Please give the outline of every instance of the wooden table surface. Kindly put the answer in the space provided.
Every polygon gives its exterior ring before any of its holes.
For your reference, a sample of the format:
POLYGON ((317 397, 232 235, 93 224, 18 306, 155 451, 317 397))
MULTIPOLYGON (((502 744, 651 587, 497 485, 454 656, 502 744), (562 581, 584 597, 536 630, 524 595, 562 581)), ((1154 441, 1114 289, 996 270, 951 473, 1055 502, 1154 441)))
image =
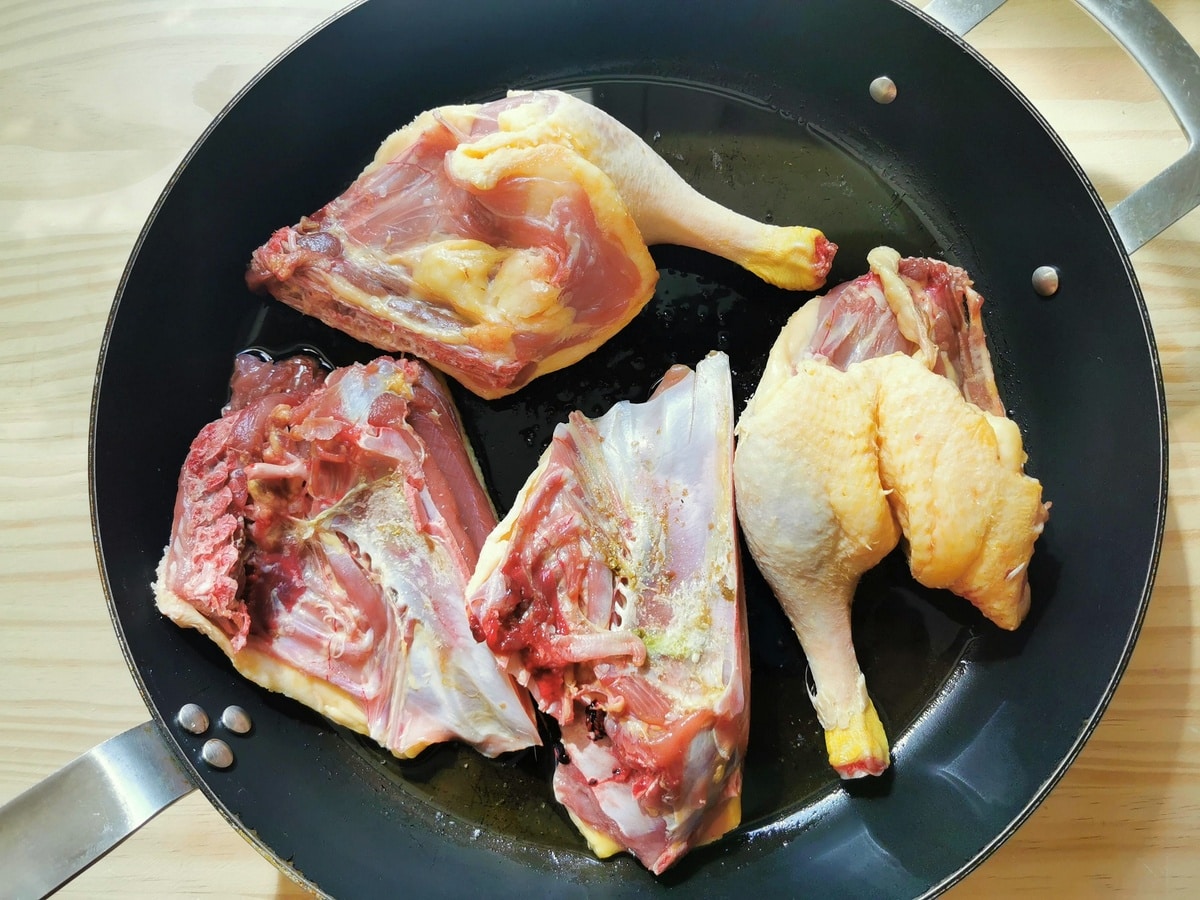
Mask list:
MULTIPOLYGON (((169 0, 0 0, 0 586, 0 804, 99 742, 148 718, 113 632, 99 579, 88 516, 87 435, 94 368, 110 303, 136 235, 182 156, 235 92, 280 51, 339 8, 339 0, 186 3, 169 0)), ((1171 488, 1166 537, 1154 597, 1132 662, 1099 728, 1060 784, 1017 834, 952 893, 962 897, 1055 896, 1200 894, 1200 608, 1190 572, 1200 570, 1200 410, 1200 215, 1191 214, 1133 255, 1161 351, 1170 415, 1171 488)), ((1181 153, 1187 144, 1149 82, 1099 28, 1067 0, 1012 0, 969 38, 1024 91, 1055 126, 1110 205, 1181 153)), ((157 818, 61 892, 64 897, 162 896, 285 897, 305 895, 237 834, 196 792, 157 818)), ((1200 44, 1200 2, 1161 0, 1158 5, 1194 44, 1200 44)))

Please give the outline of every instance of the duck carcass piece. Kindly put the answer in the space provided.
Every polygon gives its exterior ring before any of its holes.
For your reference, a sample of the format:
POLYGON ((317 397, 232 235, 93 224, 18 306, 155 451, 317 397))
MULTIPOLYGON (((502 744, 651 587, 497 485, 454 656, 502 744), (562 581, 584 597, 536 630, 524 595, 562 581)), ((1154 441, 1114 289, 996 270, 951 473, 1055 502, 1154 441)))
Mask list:
POLYGON ((948 589, 968 599, 999 627, 1017 628, 1031 602, 1026 569, 1048 512, 1039 483, 1022 472, 1026 457, 1018 427, 1004 416, 987 350, 980 313, 983 301, 964 271, 932 259, 903 259, 886 247, 869 254, 870 273, 809 302, 791 318, 777 339, 755 393, 739 421, 735 474, 738 517, 752 555, 786 611, 808 659, 815 686, 814 705, 823 728, 830 762, 844 778, 881 773, 889 764, 888 742, 855 656, 850 629, 850 608, 859 578, 903 540, 912 573, 925 586, 948 589))
POLYGON ((591 352, 631 321, 652 296, 658 273, 645 245, 666 241, 712 251, 742 264, 773 283, 789 288, 816 289, 822 284, 837 248, 813 228, 764 225, 724 208, 695 192, 638 136, 605 113, 566 93, 520 93, 483 105, 444 107, 424 113, 385 141, 357 180, 340 196, 293 227, 281 228, 253 254, 247 277, 249 285, 382 350, 414 353, 487 399, 509 394, 539 375, 565 367, 591 352))
POLYGON ((181 472, 171 536, 154 587, 158 608, 178 624, 201 630, 223 650, 242 674, 263 686, 288 695, 341 724, 369 736, 400 757, 412 757, 430 744, 458 738, 489 756, 539 743, 530 700, 470 632, 463 592, 485 537, 496 520, 448 394, 432 370, 417 361, 385 358, 324 373, 309 357, 295 357, 275 364, 245 353, 237 356, 230 403, 194 440, 181 472))
POLYGON ((554 778, 555 793, 598 856, 628 850, 656 874, 662 872, 690 848, 716 839, 740 822, 740 791, 748 728, 748 649, 732 490, 733 413, 728 359, 713 353, 693 371, 674 366, 650 400, 641 404, 621 403, 593 422, 576 412, 560 427, 510 512, 488 538, 467 594, 474 628, 561 727, 563 750, 554 778))

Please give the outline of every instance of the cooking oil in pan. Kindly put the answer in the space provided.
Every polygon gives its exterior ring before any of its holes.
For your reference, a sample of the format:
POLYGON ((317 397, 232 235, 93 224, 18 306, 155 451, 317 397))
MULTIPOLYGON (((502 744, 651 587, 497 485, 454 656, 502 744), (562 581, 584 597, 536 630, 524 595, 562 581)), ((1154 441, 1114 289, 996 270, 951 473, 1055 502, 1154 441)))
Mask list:
MULTIPOLYGON (((802 122, 767 106, 699 87, 643 81, 620 81, 568 86, 632 127, 692 185, 716 201, 758 220, 818 227, 840 246, 829 286, 866 272, 866 251, 885 243, 908 255, 939 255, 939 244, 904 197, 867 166, 802 122)), ((506 511, 560 422, 575 408, 595 417, 620 400, 644 401, 664 372, 675 362, 693 366, 712 349, 728 353, 734 373, 735 407, 739 412, 753 390, 776 334, 793 311, 812 295, 775 290, 731 263, 681 247, 655 247, 660 279, 655 297, 629 327, 579 364, 536 380, 510 398, 486 402, 454 386, 464 423, 499 511, 506 511)), ((744 777, 743 820, 748 828, 795 812, 836 788, 839 781, 826 762, 822 733, 807 694, 807 667, 794 634, 748 554, 744 553, 752 661, 751 736, 744 777)), ((357 753, 432 814, 431 828, 452 822, 462 840, 495 839, 544 846, 584 849, 584 844, 551 795, 553 754, 545 748, 491 761, 457 745, 434 748, 412 763, 393 760, 364 739, 347 736, 357 753)), ((929 705, 954 672, 976 618, 965 605, 914 585, 900 557, 894 555, 863 580, 854 609, 855 638, 861 666, 893 744, 929 705)), ((345 343, 345 355, 363 359, 363 347, 345 343)))

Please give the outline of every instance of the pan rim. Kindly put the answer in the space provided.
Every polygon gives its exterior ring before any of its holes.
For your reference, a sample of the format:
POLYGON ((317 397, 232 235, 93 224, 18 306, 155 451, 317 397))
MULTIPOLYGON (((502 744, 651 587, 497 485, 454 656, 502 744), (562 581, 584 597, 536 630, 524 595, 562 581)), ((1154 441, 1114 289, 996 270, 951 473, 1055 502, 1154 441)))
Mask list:
MULTIPOLYGON (((180 162, 156 201, 129 254, 105 326, 95 372, 88 437, 89 504, 94 546, 109 612, 126 662, 146 705, 172 749, 200 789, 221 815, 279 870, 297 882, 324 895, 320 888, 281 858, 232 813, 180 745, 156 706, 132 653, 117 608, 114 589, 107 572, 101 534, 96 489, 96 431, 101 382, 122 299, 138 256, 167 199, 205 142, 242 98, 259 84, 266 74, 332 23, 368 3, 360 0, 331 16, 291 44, 241 88, 208 125, 180 162)), ((1137 612, 1125 638, 1120 658, 1093 710, 1065 756, 1009 825, 962 867, 929 889, 927 896, 943 892, 966 877, 1018 829, 1047 796, 1079 754, 1101 720, 1128 665, 1148 609, 1164 539, 1168 497, 1169 459, 1167 410, 1161 364, 1145 301, 1128 254, 1122 248, 1119 255, 1130 283, 1144 330, 1155 386, 1161 453, 1157 461, 1161 474, 1157 503, 1155 534, 1137 612)), ((994 66, 967 43, 916 8, 897 0, 888 2, 918 16, 964 50, 1022 104, 1057 147, 1091 197, 1117 248, 1121 246, 1110 217, 1090 180, 1061 139, 1027 98, 994 66)))

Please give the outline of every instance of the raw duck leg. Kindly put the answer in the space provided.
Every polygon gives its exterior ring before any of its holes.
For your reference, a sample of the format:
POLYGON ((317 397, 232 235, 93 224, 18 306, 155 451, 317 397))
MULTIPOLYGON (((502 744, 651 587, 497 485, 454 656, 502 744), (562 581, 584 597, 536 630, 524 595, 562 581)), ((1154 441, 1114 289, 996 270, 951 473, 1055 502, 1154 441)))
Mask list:
POLYGON ((594 422, 576 412, 561 426, 506 517, 489 536, 467 593, 474 629, 533 693, 540 707, 561 724, 563 752, 554 776, 555 793, 598 856, 629 850, 654 873, 661 873, 692 847, 717 839, 739 823, 742 768, 748 731, 748 650, 732 491, 733 412, 728 359, 713 353, 692 371, 678 365, 668 372, 652 398, 643 404, 620 403, 594 422))
POLYGON ((178 624, 200 630, 218 645, 242 674, 264 687, 286 694, 344 726, 369 736, 400 757, 412 757, 433 743, 458 739, 490 756, 540 743, 528 695, 502 670, 493 654, 470 634, 464 588, 495 518, 449 396, 434 373, 416 360, 379 359, 326 374, 307 356, 272 363, 244 353, 237 357, 230 404, 194 440, 181 472, 172 532, 154 587, 158 608, 178 624))
POLYGON ((251 256, 247 284, 380 349, 415 353, 487 399, 509 394, 539 375, 570 365, 601 345, 632 320, 652 296, 658 273, 645 245, 660 242, 678 243, 721 254, 785 289, 815 290, 822 285, 837 247, 814 228, 768 226, 726 209, 695 192, 644 141, 607 114, 567 93, 520 93, 483 105, 444 107, 424 113, 383 142, 373 161, 344 193, 293 227, 281 228, 251 256))
POLYGON ((856 660, 850 633, 850 607, 859 578, 903 539, 913 576, 926 586, 949 589, 966 598, 1003 629, 1017 628, 1030 606, 1027 566, 1048 513, 1038 482, 1022 473, 1026 459, 1018 427, 1005 417, 994 379, 980 317, 982 302, 964 271, 933 259, 903 259, 886 247, 869 254, 870 273, 809 302, 787 322, 771 352, 760 383, 739 421, 735 476, 738 515, 749 549, 787 613, 808 658, 815 686, 814 705, 825 732, 830 763, 845 778, 882 773, 890 763, 887 739, 856 660))
POLYGON ((795 372, 778 384, 764 378, 739 424, 735 476, 738 515, 750 552, 782 605, 804 649, 816 689, 812 701, 824 730, 830 764, 845 778, 882 773, 889 765, 888 742, 857 662, 851 635, 850 612, 854 591, 862 574, 873 567, 896 546, 900 534, 881 483, 876 455, 878 432, 868 387, 815 360, 799 360, 795 372))

